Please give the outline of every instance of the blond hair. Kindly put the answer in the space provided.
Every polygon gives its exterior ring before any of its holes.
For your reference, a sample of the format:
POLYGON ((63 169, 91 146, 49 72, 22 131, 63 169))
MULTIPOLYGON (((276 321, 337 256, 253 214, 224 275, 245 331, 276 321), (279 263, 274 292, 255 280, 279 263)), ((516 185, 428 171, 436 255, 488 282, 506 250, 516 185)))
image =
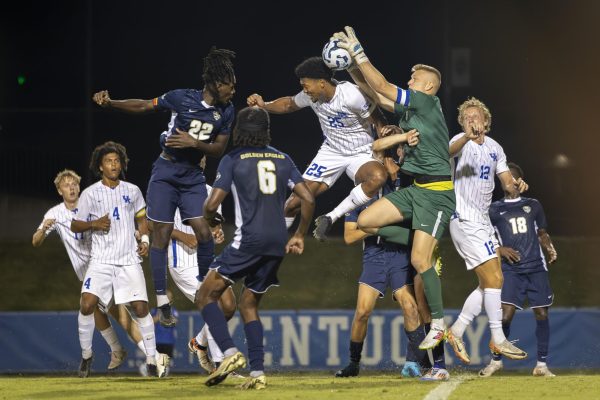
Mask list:
POLYGON ((417 64, 412 67, 411 72, 415 72, 419 70, 424 70, 433 73, 438 79, 438 85, 441 85, 441 74, 439 70, 432 66, 431 66, 424 64, 417 64))
POLYGON ((478 99, 474 97, 470 97, 458 107, 458 121, 460 125, 464 128, 464 114, 467 108, 475 107, 480 109, 484 115, 485 123, 484 125, 485 133, 489 132, 491 128, 492 119, 492 115, 489 109, 483 102, 478 99))
POLYGON ((57 174, 54 180, 54 183, 57 189, 59 189, 59 186, 62 180, 68 177, 70 177, 74 180, 79 184, 81 180, 81 178, 77 173, 72 170, 68 169, 64 169, 57 174))

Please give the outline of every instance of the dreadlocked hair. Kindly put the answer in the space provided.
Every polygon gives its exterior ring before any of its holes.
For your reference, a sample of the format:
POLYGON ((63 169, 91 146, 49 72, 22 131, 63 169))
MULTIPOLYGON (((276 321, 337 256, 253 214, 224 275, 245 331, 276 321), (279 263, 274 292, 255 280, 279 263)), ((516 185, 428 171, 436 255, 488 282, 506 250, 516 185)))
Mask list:
POLYGON ((126 149, 122 144, 111 141, 109 141, 96 147, 93 152, 90 161, 89 168, 96 177, 101 178, 103 173, 99 170, 104 156, 111 153, 116 153, 120 160, 122 169, 120 176, 121 179, 125 179, 125 174, 129 160, 127 156, 126 149))
POLYGON ((270 120, 268 112, 260 108, 254 107, 246 107, 238 112, 237 117, 237 122, 233 132, 234 136, 233 141, 234 146, 243 147, 264 147, 269 145, 271 140, 270 133, 270 120))
POLYGON ((206 84, 215 84, 218 82, 225 83, 229 83, 233 82, 234 78, 233 60, 235 57, 235 52, 225 49, 218 49, 214 46, 212 46, 208 54, 204 59, 204 66, 202 78, 206 84))

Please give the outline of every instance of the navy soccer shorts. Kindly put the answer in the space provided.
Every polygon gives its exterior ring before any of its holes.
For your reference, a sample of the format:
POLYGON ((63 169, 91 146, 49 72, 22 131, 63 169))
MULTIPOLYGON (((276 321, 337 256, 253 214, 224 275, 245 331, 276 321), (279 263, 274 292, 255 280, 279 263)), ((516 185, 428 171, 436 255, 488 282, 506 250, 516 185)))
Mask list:
POLYGON ((528 303, 531 308, 547 307, 552 305, 554 296, 550 285, 548 271, 542 271, 522 274, 508 270, 503 270, 504 282, 502 289, 501 299, 502 303, 513 305, 520 310, 524 308, 525 299, 527 299, 528 303))
POLYGON ((277 272, 283 259, 283 256, 272 256, 249 254, 236 249, 229 244, 210 266, 210 270, 215 270, 221 275, 233 283, 245 277, 244 286, 255 293, 264 293, 272 286, 279 286, 279 281, 277 277, 277 272))
POLYGON ((200 218, 203 214, 203 205, 207 197, 206 181, 203 172, 200 168, 173 162, 160 157, 153 164, 152 173, 149 183, 146 197, 147 203, 147 215, 150 220, 158 222, 173 223, 176 208, 178 207, 183 221, 194 218, 200 218))
POLYGON ((371 255, 365 254, 363 258, 363 270, 359 280, 359 284, 364 284, 380 292, 380 298, 384 297, 385 290, 389 286, 393 293, 406 285, 412 285, 414 281, 415 271, 410 262, 408 253, 403 250, 399 250, 397 246, 386 244, 381 250, 376 253, 371 255))

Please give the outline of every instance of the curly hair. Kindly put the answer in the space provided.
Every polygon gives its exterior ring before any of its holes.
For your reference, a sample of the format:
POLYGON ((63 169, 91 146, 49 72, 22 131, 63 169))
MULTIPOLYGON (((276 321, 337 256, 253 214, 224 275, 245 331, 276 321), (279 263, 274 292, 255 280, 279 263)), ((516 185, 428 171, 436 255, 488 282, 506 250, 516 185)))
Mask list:
POLYGON ((464 114, 467 109, 473 107, 479 108, 483 113, 485 122, 484 127, 485 133, 489 132, 491 128, 492 119, 492 115, 490 111, 486 105, 481 101, 474 97, 470 97, 458 107, 458 121, 460 125, 464 128, 464 114))
POLYGON ((59 189, 59 186, 63 179, 67 178, 68 177, 72 178, 78 185, 81 181, 81 177, 74 171, 69 169, 64 169, 58 173, 53 181, 57 189, 59 189))
POLYGON ((513 176, 516 180, 517 179, 519 178, 524 179, 524 173, 521 167, 515 163, 513 162, 508 162, 507 165, 509 168, 509 170, 514 170, 518 175, 517 177, 513 172, 513 176))
POLYGON ((333 80, 334 73, 323 61, 322 57, 316 56, 315 57, 311 57, 305 60, 301 63, 295 68, 295 73, 298 79, 306 78, 313 79, 323 79, 329 81, 333 80))
POLYGON ((226 83, 230 83, 234 81, 233 59, 235 58, 235 52, 225 49, 218 49, 214 46, 212 46, 208 54, 204 59, 204 65, 202 78, 206 84, 216 84, 217 82, 226 83))
POLYGON ((104 156, 111 153, 116 153, 120 160, 122 169, 120 175, 120 179, 125 179, 125 174, 129 160, 127 156, 126 149, 122 144, 110 141, 96 147, 92 154, 89 166, 90 171, 98 178, 102 178, 102 172, 99 170, 104 156))
POLYGON ((260 108, 254 107, 246 107, 239 111, 237 115, 237 122, 233 132, 233 145, 239 147, 264 147, 269 145, 271 140, 270 133, 270 120, 268 112, 260 108))

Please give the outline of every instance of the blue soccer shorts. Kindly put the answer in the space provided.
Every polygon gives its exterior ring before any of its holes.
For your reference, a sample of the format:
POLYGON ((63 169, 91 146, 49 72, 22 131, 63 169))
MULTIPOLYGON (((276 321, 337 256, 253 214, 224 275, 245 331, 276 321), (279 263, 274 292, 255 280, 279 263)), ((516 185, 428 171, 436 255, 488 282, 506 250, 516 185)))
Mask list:
POLYGON ((363 270, 359 280, 359 284, 366 285, 376 290, 380 293, 380 298, 383 298, 386 288, 390 287, 393 293, 406 285, 412 285, 414 281, 415 271, 410 262, 409 255, 406 251, 401 249, 396 245, 385 244, 381 251, 371 255, 365 255, 363 258, 363 270))
POLYGON ((552 305, 554 297, 549 280, 549 276, 547 271, 542 271, 530 273, 519 273, 509 270, 503 270, 504 282, 502 289, 501 299, 502 303, 514 305, 518 309, 523 310, 526 298, 531 308, 548 307, 552 305))

